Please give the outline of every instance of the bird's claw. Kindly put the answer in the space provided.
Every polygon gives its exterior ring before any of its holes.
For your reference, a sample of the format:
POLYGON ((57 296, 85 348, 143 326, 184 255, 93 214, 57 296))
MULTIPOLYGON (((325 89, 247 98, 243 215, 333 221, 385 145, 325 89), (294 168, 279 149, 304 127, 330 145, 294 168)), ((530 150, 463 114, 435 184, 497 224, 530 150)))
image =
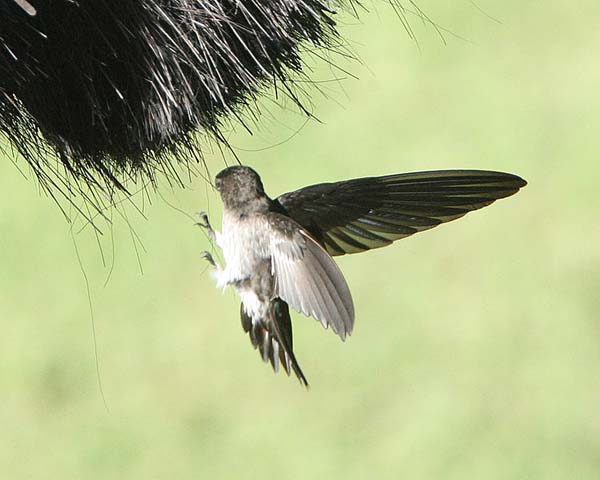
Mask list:
POLYGON ((195 224, 197 225, 207 229, 211 227, 209 220, 208 214, 204 211, 200 211, 202 212, 198 212, 195 214, 199 217, 199 221, 195 224))
POLYGON ((211 253, 207 251, 205 251, 201 253, 201 257, 207 261, 214 267, 216 268, 217 266, 215 261, 211 253))
POLYGON ((197 215, 199 216, 199 220, 195 225, 199 226, 205 229, 212 240, 215 236, 215 234, 213 229, 210 223, 208 215, 206 212, 202 211, 203 212, 198 212, 197 215))

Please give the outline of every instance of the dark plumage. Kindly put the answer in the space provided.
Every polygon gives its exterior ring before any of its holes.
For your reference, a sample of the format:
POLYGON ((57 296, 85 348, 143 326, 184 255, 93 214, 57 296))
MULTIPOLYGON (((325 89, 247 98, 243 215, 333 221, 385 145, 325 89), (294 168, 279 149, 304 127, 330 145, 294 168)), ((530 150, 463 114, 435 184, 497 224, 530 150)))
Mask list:
POLYGON ((354 307, 348 284, 331 256, 358 252, 389 245, 394 241, 458 218, 517 192, 527 183, 515 175, 498 172, 471 170, 455 170, 409 173, 313 185, 271 199, 265 192, 259 175, 249 167, 237 166, 225 169, 217 175, 216 184, 224 204, 222 232, 214 232, 205 216, 203 223, 222 250, 226 265, 221 269, 207 252, 206 257, 215 267, 219 286, 234 285, 242 300, 241 314, 244 331, 249 333, 252 344, 259 349, 264 362, 270 361, 276 372, 280 363, 289 375, 292 369, 303 384, 308 385, 293 352, 292 329, 288 306, 320 321, 325 328, 329 327, 344 340, 352 331, 354 323, 354 307))
POLYGON ((513 175, 499 172, 471 170, 450 170, 444 171, 416 172, 322 184, 307 187, 280 196, 276 200, 284 212, 306 228, 314 237, 320 241, 332 256, 359 252, 388 245, 394 241, 434 227, 442 223, 457 219, 469 212, 490 205, 493 201, 513 195, 526 184, 523 180, 513 175))

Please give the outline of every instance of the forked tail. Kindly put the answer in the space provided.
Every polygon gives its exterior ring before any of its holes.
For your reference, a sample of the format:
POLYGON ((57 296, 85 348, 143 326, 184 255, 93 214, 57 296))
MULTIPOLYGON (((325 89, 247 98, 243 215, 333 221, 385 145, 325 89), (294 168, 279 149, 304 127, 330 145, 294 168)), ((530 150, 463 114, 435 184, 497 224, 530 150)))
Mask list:
POLYGON ((288 304, 279 298, 275 298, 270 303, 264 318, 254 320, 246 314, 242 303, 240 310, 243 329, 249 334, 252 345, 260 351, 263 361, 270 362, 275 372, 278 372, 280 363, 289 376, 292 370, 304 386, 308 387, 308 383, 297 361, 293 351, 292 327, 288 304))

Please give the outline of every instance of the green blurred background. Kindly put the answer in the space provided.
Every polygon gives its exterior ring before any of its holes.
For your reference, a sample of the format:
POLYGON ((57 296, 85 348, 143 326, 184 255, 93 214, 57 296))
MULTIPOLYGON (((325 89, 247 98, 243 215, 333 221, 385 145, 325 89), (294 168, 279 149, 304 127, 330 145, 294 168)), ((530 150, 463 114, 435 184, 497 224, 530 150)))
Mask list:
MULTIPOLYGON (((345 343, 310 319, 294 316, 296 353, 312 387, 309 391, 262 363, 240 328, 235 294, 217 292, 199 253, 210 245, 185 213, 207 209, 218 225, 221 204, 202 179, 194 179, 186 191, 162 185, 161 195, 135 196, 147 219, 130 207, 114 210, 115 225, 100 239, 105 265, 91 229, 70 228, 55 205, 9 161, 0 161, 0 188, 4 198, 0 222, 0 462, 3 478, 128 479, 170 478, 519 479, 592 479, 600 476, 600 295, 600 155, 600 4, 596 1, 503 2, 421 0, 417 4, 445 29, 445 44, 431 27, 411 17, 418 43, 411 41, 388 5, 376 1, 358 22, 344 15, 342 30, 363 63, 336 61, 360 78, 330 81, 345 74, 311 63, 326 95, 314 94, 314 110, 321 122, 305 122, 301 115, 264 104, 270 113, 253 138, 240 130, 230 137, 241 159, 257 168, 272 195, 317 182, 369 175, 442 168, 476 168, 512 171, 529 180, 529 186, 516 196, 454 222, 380 250, 339 259, 356 299, 357 321, 354 335, 345 343), (97 354, 108 412, 98 387, 88 295, 75 244, 89 282, 96 330, 97 354), (126 215, 144 245, 138 245, 120 214, 126 215)), ((225 163, 215 147, 205 160, 214 175, 225 163)))

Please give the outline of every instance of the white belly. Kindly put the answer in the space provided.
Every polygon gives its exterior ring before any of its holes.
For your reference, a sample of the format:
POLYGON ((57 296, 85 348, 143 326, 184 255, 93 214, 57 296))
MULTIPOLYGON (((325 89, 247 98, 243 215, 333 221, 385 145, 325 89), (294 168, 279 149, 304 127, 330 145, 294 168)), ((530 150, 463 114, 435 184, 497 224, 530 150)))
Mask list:
POLYGON ((261 319, 265 317, 268 306, 268 303, 262 302, 258 297, 255 292, 248 288, 241 287, 236 289, 240 297, 245 313, 253 319, 261 319))
POLYGON ((248 279, 256 272, 259 266, 265 259, 270 257, 269 248, 268 230, 263 219, 252 217, 241 221, 236 219, 234 222, 226 213, 223 217, 222 230, 217 236, 217 243, 222 251, 225 264, 220 276, 219 283, 223 286, 248 279))

